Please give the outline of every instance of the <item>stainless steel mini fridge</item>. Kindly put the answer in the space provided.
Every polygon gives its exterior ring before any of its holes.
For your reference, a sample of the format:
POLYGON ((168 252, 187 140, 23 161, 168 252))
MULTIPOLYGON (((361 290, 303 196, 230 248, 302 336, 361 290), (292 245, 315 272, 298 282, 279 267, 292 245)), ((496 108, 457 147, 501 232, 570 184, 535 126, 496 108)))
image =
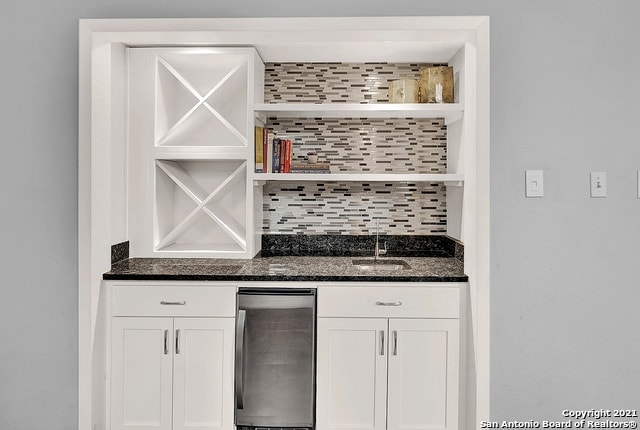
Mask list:
POLYGON ((290 428, 313 429, 315 418, 315 324, 316 290, 299 288, 240 288, 238 294, 238 310, 236 324, 235 377, 235 422, 238 429, 269 428, 290 428))

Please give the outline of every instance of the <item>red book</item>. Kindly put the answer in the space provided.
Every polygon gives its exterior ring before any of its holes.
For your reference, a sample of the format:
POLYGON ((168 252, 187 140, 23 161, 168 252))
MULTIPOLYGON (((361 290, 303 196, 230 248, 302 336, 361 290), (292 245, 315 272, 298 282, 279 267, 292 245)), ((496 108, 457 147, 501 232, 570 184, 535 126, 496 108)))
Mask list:
POLYGON ((289 173, 291 170, 291 164, 293 156, 293 145, 294 145, 293 141, 291 141, 289 155, 289 173))
POLYGON ((285 164, 284 169, 285 173, 290 173, 291 149, 292 151, 292 141, 289 139, 287 139, 286 144, 285 161, 284 159, 285 164))

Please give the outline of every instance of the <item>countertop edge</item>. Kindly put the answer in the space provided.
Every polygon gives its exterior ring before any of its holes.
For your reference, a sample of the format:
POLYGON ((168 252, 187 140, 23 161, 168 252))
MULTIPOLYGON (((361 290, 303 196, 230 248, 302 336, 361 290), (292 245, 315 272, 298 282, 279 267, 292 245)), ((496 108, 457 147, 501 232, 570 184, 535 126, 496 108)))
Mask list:
POLYGON ((413 282, 468 282, 468 276, 386 276, 382 275, 378 276, 326 276, 266 275, 196 275, 182 274, 178 275, 162 274, 115 274, 105 273, 102 280, 137 281, 251 281, 290 282, 306 281, 323 282, 404 282, 408 283, 413 282))
MULTIPOLYGON (((430 282, 468 282, 468 277, 464 272, 463 263, 454 258, 414 257, 401 257, 406 262, 404 270, 396 270, 386 271, 382 270, 362 271, 355 268, 353 257, 309 257, 287 256, 258 258, 247 260, 201 259, 172 259, 132 258, 112 265, 111 271, 103 273, 103 280, 134 281, 192 281, 265 282, 400 282, 409 283, 430 282)), ((394 261, 386 258, 380 260, 394 261)))

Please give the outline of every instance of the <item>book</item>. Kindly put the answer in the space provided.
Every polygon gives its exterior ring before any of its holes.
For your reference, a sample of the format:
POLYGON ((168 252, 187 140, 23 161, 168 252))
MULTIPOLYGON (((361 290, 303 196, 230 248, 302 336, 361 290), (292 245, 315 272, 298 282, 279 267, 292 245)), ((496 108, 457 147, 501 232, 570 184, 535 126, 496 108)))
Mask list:
POLYGON ((267 158, 266 147, 266 141, 268 133, 268 129, 265 127, 263 128, 262 141, 262 148, 263 154, 261 166, 261 171, 266 174, 266 166, 265 166, 267 158))
POLYGON ((265 129, 261 126, 255 126, 255 172, 259 173, 263 172, 264 150, 263 142, 264 140, 264 133, 265 129))
POLYGON ((284 173, 284 158, 286 143, 286 139, 280 139, 279 154, 278 158, 279 162, 279 168, 278 172, 280 173, 284 173))
POLYGON ((273 161, 273 173, 280 173, 280 157, 281 139, 276 137, 273 142, 273 153, 272 157, 273 161))
POLYGON ((287 167, 288 147, 289 142, 287 139, 283 139, 282 155, 281 168, 281 173, 287 173, 287 167))
POLYGON ((292 169, 290 173, 294 173, 315 174, 329 174, 332 172, 328 169, 296 169, 292 169))
POLYGON ((292 140, 288 139, 287 138, 285 147, 284 168, 284 173, 290 173, 291 168, 292 146, 292 140))
POLYGON ((267 166, 266 173, 272 173, 273 171, 273 149, 275 137, 275 133, 269 133, 267 144, 267 150, 265 153, 265 157, 267 162, 267 166))
POLYGON ((263 160, 261 172, 266 173, 330 173, 330 163, 311 163, 296 161, 293 160, 294 145, 294 140, 283 137, 279 137, 272 131, 264 127, 263 144, 263 160))
POLYGON ((275 134, 269 130, 265 133, 264 150, 265 155, 263 161, 263 173, 270 173, 272 170, 272 164, 271 157, 272 149, 271 151, 273 139, 275 138, 275 134))
POLYGON ((330 163, 325 162, 323 163, 309 163, 295 162, 291 164, 290 173, 331 173, 330 167, 330 163))

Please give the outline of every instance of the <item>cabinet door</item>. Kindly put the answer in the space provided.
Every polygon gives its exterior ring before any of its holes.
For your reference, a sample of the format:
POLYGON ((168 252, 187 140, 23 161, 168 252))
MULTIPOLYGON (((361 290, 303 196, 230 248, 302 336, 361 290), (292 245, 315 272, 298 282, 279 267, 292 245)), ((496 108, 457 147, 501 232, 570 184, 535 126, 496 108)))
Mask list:
POLYGON ((317 426, 319 430, 384 430, 386 426, 386 399, 387 379, 386 374, 388 346, 387 319, 378 319, 318 318, 317 364, 317 426))
POLYGON ((173 430, 191 429, 206 430, 233 430, 233 372, 234 318, 176 318, 174 322, 175 335, 174 376, 174 407, 173 430))
POLYGON ((411 319, 407 320, 391 319, 389 323, 389 370, 388 381, 389 387, 388 426, 389 430, 454 430, 458 428, 459 334, 458 319, 411 319))
POLYGON ((112 349, 111 430, 171 430, 172 376, 172 358, 173 322, 171 318, 112 318, 112 349))

